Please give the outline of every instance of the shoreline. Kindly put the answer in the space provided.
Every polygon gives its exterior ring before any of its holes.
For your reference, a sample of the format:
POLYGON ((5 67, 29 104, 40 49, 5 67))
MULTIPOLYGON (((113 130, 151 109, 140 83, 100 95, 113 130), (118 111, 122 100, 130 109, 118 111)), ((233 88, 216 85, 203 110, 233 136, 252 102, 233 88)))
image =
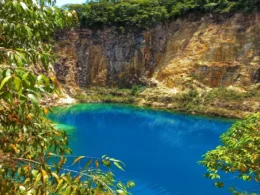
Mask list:
POLYGON ((186 115, 190 116, 206 118, 211 119, 216 119, 229 121, 230 120, 232 121, 241 120, 242 118, 241 119, 237 118, 231 118, 227 117, 210 115, 195 113, 190 113, 182 111, 172 110, 167 109, 163 108, 159 108, 147 106, 137 105, 138 104, 124 103, 105 102, 77 102, 79 103, 70 104, 56 105, 52 106, 53 111, 54 109, 54 113, 56 112, 55 109, 57 109, 57 112, 60 113, 60 111, 63 112, 63 108, 64 110, 64 111, 73 107, 79 106, 82 105, 90 105, 88 106, 107 104, 105 105, 114 106, 127 107, 140 110, 153 111, 158 112, 162 112, 172 114, 186 115))
POLYGON ((249 115, 260 111, 260 105, 257 100, 259 95, 248 98, 249 97, 238 99, 240 98, 232 99, 235 94, 226 94, 226 92, 221 95, 228 99, 228 100, 221 99, 219 91, 213 92, 207 92, 207 95, 203 94, 204 92, 191 91, 183 93, 172 94, 167 91, 158 91, 158 88, 146 88, 141 90, 134 93, 132 89, 105 88, 93 87, 72 96, 77 100, 78 103, 118 103, 129 104, 142 107, 147 107, 160 110, 164 110, 172 112, 177 112, 195 115, 201 115, 234 119, 243 119, 249 115), (211 98, 212 94, 214 95, 214 98, 211 98), (230 100, 227 98, 231 98, 230 100))
POLYGON ((109 103, 126 104, 141 107, 145 107, 157 110, 161 110, 171 112, 175 112, 194 115, 199 115, 232 119, 243 119, 249 115, 260 111, 259 94, 253 96, 243 93, 242 95, 231 90, 231 92, 226 89, 214 89, 209 92, 192 90, 180 93, 173 93, 167 90, 158 88, 153 88, 125 89, 101 87, 92 87, 85 90, 79 89, 74 93, 69 95, 64 92, 62 96, 57 97, 53 97, 44 101, 44 104, 48 106, 56 106, 71 105, 79 103, 109 103))

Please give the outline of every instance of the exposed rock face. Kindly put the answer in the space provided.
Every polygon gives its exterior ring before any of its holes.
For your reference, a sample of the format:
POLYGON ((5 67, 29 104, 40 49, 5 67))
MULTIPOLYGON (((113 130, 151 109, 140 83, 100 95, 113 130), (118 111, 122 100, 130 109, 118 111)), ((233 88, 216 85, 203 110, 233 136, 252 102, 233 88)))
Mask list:
POLYGON ((59 61, 55 67, 59 78, 63 81, 68 74, 74 74, 74 76, 70 75, 80 87, 85 87, 89 85, 114 86, 119 86, 126 87, 139 82, 142 76, 152 76, 164 53, 165 46, 167 41, 165 36, 166 30, 161 28, 163 26, 158 26, 158 27, 149 31, 123 34, 116 31, 112 28, 101 31, 82 30, 66 32, 63 36, 59 35, 59 45, 56 49, 59 61), (68 70, 73 68, 73 71, 68 70))
POLYGON ((230 17, 208 15, 203 17, 191 15, 182 19, 178 19, 167 24, 161 24, 149 30, 136 32, 120 33, 113 28, 108 28, 96 31, 88 30, 67 31, 62 34, 57 35, 59 43, 56 48, 58 58, 58 62, 55 66, 58 77, 61 82, 69 84, 73 83, 79 87, 84 88, 90 85, 127 87, 133 84, 143 82, 144 78, 152 78, 158 82, 169 88, 177 88, 188 80, 196 81, 207 87, 230 86, 230 85, 247 88, 249 86, 260 82, 260 14, 246 16, 239 14, 230 17))

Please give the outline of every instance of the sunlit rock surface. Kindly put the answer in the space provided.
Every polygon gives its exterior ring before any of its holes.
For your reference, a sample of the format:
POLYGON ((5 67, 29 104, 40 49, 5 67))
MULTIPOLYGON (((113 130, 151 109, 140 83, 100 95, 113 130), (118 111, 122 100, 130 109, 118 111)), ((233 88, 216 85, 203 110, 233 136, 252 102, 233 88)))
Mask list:
POLYGON ((127 87, 142 82, 147 82, 147 78, 152 78, 170 88, 175 88, 194 80, 208 87, 229 86, 234 86, 243 87, 259 83, 260 79, 260 14, 246 16, 239 14, 231 16, 216 16, 212 15, 200 16, 191 15, 187 17, 173 21, 167 24, 161 24, 151 29, 143 31, 135 31, 124 33, 120 33, 114 28, 105 28, 102 30, 81 30, 64 32, 57 35, 59 44, 57 45, 56 50, 58 57, 58 62, 55 67, 60 81, 66 83, 84 88, 90 85, 127 87))

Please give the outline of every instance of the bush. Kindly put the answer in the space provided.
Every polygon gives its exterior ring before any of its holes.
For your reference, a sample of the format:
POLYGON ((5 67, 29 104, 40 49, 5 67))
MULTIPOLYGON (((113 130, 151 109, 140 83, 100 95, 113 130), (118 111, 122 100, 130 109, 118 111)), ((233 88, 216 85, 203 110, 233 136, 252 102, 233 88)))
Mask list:
POLYGON ((123 0, 119 1, 100 0, 96 1, 91 1, 86 4, 69 4, 63 7, 64 9, 73 10, 77 12, 79 19, 81 28, 100 28, 104 26, 116 26, 121 28, 136 28, 143 29, 148 28, 161 22, 165 22, 170 18, 175 18, 183 15, 189 12, 199 12, 203 13, 208 12, 212 12, 227 13, 237 11, 252 12, 256 12, 260 10, 260 1, 258 0, 220 0, 148 0, 123 0))
MULTIPOLYGON (((239 179, 246 181, 259 182, 260 178, 260 171, 259 166, 260 158, 259 154, 260 148, 260 113, 249 116, 246 120, 239 121, 232 126, 228 131, 221 136, 222 145, 219 146, 215 149, 208 152, 203 156, 203 160, 199 162, 201 164, 206 167, 208 172, 205 176, 210 179, 220 179, 219 172, 232 173, 232 174, 237 173, 239 179)), ((224 187, 224 182, 219 181, 214 184, 220 188, 224 187)), ((233 189, 231 191, 235 194, 242 194, 233 189)))
MULTIPOLYGON (((50 121, 46 119, 49 109, 39 103, 42 98, 55 93, 59 95, 60 91, 58 82, 48 67, 54 63, 54 58, 51 45, 47 44, 51 35, 57 30, 71 25, 75 19, 75 13, 62 10, 50 6, 54 3, 52 0, 30 1, 22 1, 0 0, 0 13, 1 17, 0 24, 0 114, 0 194, 18 194, 16 195, 32 194, 128 194, 127 188, 135 185, 131 182, 125 185, 120 182, 115 182, 114 176, 110 170, 111 166, 115 166, 122 170, 122 162, 104 156, 100 159, 90 159, 83 169, 79 168, 75 170, 71 170, 66 162, 72 152, 68 145, 68 138, 65 132, 54 128, 50 121), (103 171, 106 166, 108 171, 103 171)), ((87 156, 81 156, 74 159, 73 165, 80 162, 81 159, 88 160, 87 156)))
POLYGON ((132 87, 131 94, 132 95, 134 96, 139 95, 137 94, 141 92, 147 87, 139 85, 135 85, 132 87))

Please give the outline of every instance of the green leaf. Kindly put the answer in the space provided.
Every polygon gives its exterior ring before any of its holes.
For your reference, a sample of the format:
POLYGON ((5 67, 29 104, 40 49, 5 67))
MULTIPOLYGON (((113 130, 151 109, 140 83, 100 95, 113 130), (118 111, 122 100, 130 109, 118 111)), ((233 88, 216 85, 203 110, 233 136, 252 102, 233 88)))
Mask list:
POLYGON ((26 190, 26 188, 25 187, 21 185, 20 187, 19 185, 19 189, 21 192, 25 192, 26 190))
POLYGON ((30 81, 28 79, 30 73, 28 72, 27 71, 24 75, 23 73, 22 80, 23 81, 25 82, 27 86, 30 86, 30 81))
POLYGON ((103 159, 102 160, 102 164, 108 167, 112 166, 111 165, 110 161, 103 159))
POLYGON ((25 10, 26 11, 27 9, 28 11, 28 9, 27 5, 23 2, 20 2, 20 4, 24 11, 25 10))
POLYGON ((17 77, 15 77, 14 80, 15 87, 18 92, 20 90, 22 86, 21 83, 21 79, 17 77))
POLYGON ((66 188, 65 195, 71 195, 71 186, 70 186, 66 188))
POLYGON ((66 176, 63 176, 63 179, 69 184, 71 184, 71 179, 68 175, 64 175, 66 176))
POLYGON ((89 167, 93 160, 91 158, 86 164, 84 168, 85 169, 87 169, 89 167))
POLYGON ((40 173, 39 172, 35 180, 34 185, 36 185, 40 182, 42 174, 40 173))
POLYGON ((32 170, 32 175, 35 177, 37 177, 37 174, 40 172, 37 170, 32 170))
POLYGON ((81 156, 77 158, 76 158, 73 163, 72 165, 73 165, 81 159, 85 158, 85 156, 81 156))
POLYGON ((48 178, 49 178, 46 171, 42 169, 41 171, 42 173, 43 182, 46 184, 48 182, 48 178))
POLYGON ((124 191, 120 189, 118 190, 116 190, 118 194, 122 195, 126 195, 128 194, 124 191))
POLYGON ((127 188, 131 188, 135 187, 135 183, 132 181, 128 181, 127 184, 127 188))
POLYGON ((51 174, 57 181, 58 183, 59 181, 59 176, 54 172, 51 173, 51 174))
POLYGON ((28 38, 31 39, 33 34, 32 33, 31 29, 27 26, 25 26, 25 28, 27 32, 28 38))
POLYGON ((38 101, 36 98, 33 94, 28 94, 28 97, 32 102, 36 108, 39 108, 38 101))
POLYGON ((9 76, 5 77, 2 81, 0 87, 0 91, 6 83, 12 78, 12 76, 9 76))
POLYGON ((21 55, 23 54, 18 54, 16 55, 15 56, 16 62, 19 67, 22 67, 23 65, 22 59, 21 55))
POLYGON ((224 183, 222 182, 215 182, 215 184, 214 185, 219 188, 223 188, 224 187, 224 183))
POLYGON ((114 165, 121 170, 124 171, 124 170, 118 162, 114 162, 114 165))

